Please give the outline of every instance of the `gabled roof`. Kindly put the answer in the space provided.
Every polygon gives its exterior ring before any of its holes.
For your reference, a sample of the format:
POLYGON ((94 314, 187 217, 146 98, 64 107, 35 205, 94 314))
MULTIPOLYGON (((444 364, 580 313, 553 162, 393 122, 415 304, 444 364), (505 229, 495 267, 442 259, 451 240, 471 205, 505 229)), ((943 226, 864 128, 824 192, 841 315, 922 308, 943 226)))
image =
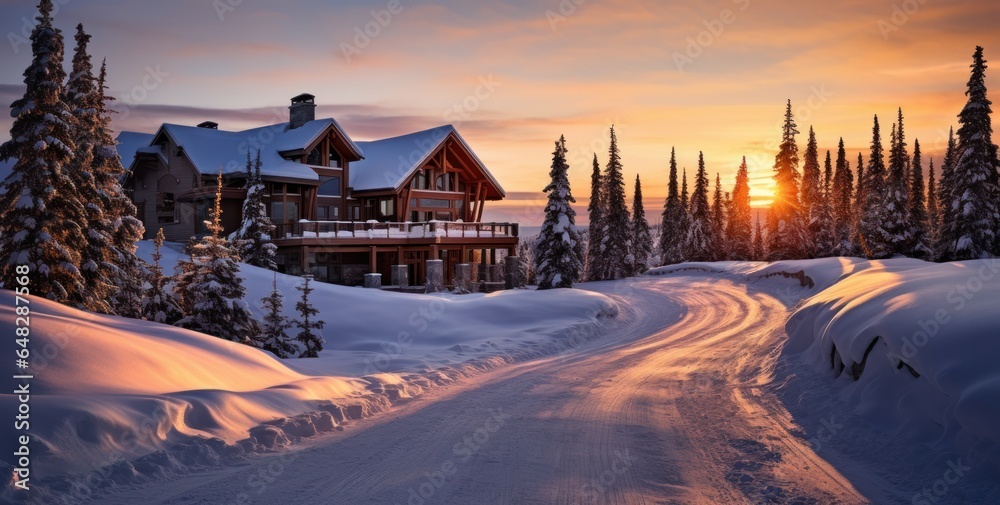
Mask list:
POLYGON ((152 141, 154 136, 153 134, 123 131, 117 136, 117 151, 121 158, 121 164, 126 170, 130 170, 136 156, 137 151, 141 148, 148 147, 152 141))
POLYGON ((504 190, 454 127, 451 124, 405 135, 380 140, 357 143, 365 151, 365 158, 351 165, 349 185, 356 191, 388 189, 398 190, 420 168, 425 165, 428 160, 449 137, 456 139, 471 156, 478 167, 496 188, 501 196, 505 196, 504 190))
POLYGON ((364 157, 362 151, 346 134, 337 122, 331 118, 307 122, 299 128, 289 129, 287 122, 236 132, 164 123, 154 135, 123 131, 118 137, 119 143, 118 150, 124 166, 130 167, 137 153, 150 152, 146 147, 162 142, 168 137, 178 146, 199 172, 205 175, 217 174, 221 166, 223 174, 244 173, 246 168, 246 153, 250 148, 252 157, 256 156, 255 147, 261 145, 262 175, 310 180, 318 180, 318 174, 307 165, 284 159, 281 154, 305 150, 331 127, 339 135, 358 158, 364 157))

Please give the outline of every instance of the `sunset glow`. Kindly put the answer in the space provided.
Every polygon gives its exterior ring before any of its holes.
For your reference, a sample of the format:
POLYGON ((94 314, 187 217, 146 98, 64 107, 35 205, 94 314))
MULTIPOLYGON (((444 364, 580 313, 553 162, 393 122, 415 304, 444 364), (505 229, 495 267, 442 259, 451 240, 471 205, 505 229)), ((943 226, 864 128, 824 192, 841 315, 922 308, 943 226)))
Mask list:
MULTIPOLYGON (((356 140, 385 137, 453 122, 510 194, 504 203, 487 207, 487 217, 538 224, 542 216, 536 211, 555 140, 565 133, 569 149, 570 176, 580 212, 585 208, 592 154, 606 162, 608 128, 616 125, 627 181, 641 174, 649 210, 662 208, 670 147, 676 147, 679 165, 692 173, 703 150, 711 178, 721 172, 725 191, 731 190, 741 157, 748 156, 754 206, 767 206, 784 102, 791 98, 800 130, 800 147, 810 125, 815 126, 822 156, 843 136, 853 170, 859 152, 867 152, 873 114, 888 118, 900 106, 906 114, 909 140, 920 139, 926 155, 941 160, 945 135, 963 104, 970 57, 976 44, 985 46, 987 60, 1000 55, 999 4, 985 0, 961 3, 884 0, 829 3, 764 0, 644 2, 577 0, 480 4, 452 1, 400 3, 392 14, 384 1, 354 2, 331 9, 309 1, 217 8, 205 2, 134 3, 106 0, 60 5, 55 22, 66 33, 80 20, 93 35, 94 56, 108 58, 111 90, 119 102, 118 129, 151 131, 163 121, 191 125, 213 119, 224 129, 241 129, 284 120, 288 98, 304 91, 316 94, 319 117, 335 116, 356 140)), ((12 34, 0 58, 0 102, 11 103, 23 90, 21 73, 30 59, 30 50, 17 38, 33 15, 34 2, 6 2, 2 30, 12 34)), ((0 141, 7 137, 11 119, 0 118, 0 141)))

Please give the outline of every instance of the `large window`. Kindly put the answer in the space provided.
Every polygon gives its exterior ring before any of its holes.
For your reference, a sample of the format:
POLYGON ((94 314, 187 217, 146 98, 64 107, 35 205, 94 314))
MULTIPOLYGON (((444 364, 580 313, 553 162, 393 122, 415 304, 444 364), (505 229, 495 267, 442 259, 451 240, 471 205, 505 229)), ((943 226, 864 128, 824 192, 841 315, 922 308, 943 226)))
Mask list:
POLYGON ((157 220, 158 224, 164 224, 177 222, 176 215, 176 205, 174 193, 170 192, 156 192, 156 206, 157 220))
POLYGON ((320 146, 318 146, 308 153, 307 160, 307 164, 311 165, 320 166, 322 165, 322 152, 320 146))
POLYGON ((380 218, 385 219, 394 217, 394 198, 384 198, 379 201, 379 210, 380 218))
POLYGON ((417 174, 413 181, 413 189, 422 190, 428 189, 427 173, 421 169, 417 174))
POLYGON ((341 177, 334 177, 320 176, 320 184, 318 192, 319 196, 339 197, 342 195, 341 186, 341 177))
POLYGON ((299 220, 299 216, 298 203, 294 202, 272 202, 271 207, 271 220, 276 223, 294 222, 299 220))

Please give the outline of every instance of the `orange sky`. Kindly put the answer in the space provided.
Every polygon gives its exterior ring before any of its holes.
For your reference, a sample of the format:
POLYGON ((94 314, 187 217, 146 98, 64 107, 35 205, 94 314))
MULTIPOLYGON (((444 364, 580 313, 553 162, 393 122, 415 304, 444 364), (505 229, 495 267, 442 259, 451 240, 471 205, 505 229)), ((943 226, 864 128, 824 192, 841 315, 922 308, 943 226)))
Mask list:
MULTIPOLYGON (((351 3, 303 1, 263 6, 248 1, 218 13, 208 1, 155 2, 97 1, 62 5, 55 23, 66 32, 81 20, 94 36, 93 53, 108 57, 113 95, 122 98, 116 128, 151 131, 162 121, 192 124, 215 119, 223 129, 239 129, 284 119, 288 98, 304 91, 316 94, 321 115, 334 115, 357 140, 389 136, 450 122, 455 124, 510 194, 506 202, 488 207, 487 217, 537 224, 554 140, 565 133, 570 151, 571 181, 584 215, 593 152, 606 161, 608 126, 616 124, 629 191, 636 172, 642 176, 648 212, 657 213, 665 193, 667 161, 671 146, 676 146, 680 165, 693 171, 702 150, 710 173, 720 172, 729 191, 742 155, 748 156, 756 204, 765 204, 785 100, 791 98, 802 134, 815 125, 821 149, 835 149, 839 136, 845 138, 853 170, 858 151, 867 152, 873 114, 878 114, 887 131, 897 107, 903 106, 909 143, 919 137, 926 153, 940 159, 945 133, 962 106, 974 46, 985 45, 987 60, 1000 53, 1000 4, 994 1, 888 0, 835 2, 762 0, 670 1, 567 0, 540 2, 518 0, 470 5, 456 0, 422 2, 378 0, 351 3)), ((0 49, 0 99, 9 102, 21 94, 21 74, 31 55, 16 39, 33 14, 34 2, 0 1, 8 45, 0 49)), ((2 115, 0 137, 6 139, 11 120, 2 115)))

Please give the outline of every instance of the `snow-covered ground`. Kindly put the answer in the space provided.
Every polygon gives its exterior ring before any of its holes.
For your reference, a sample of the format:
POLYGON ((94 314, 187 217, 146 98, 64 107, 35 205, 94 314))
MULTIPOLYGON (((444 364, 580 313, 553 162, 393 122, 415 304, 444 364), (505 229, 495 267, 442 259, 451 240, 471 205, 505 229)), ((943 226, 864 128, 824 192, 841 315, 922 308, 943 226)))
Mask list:
MULTIPOLYGON (((999 354, 1000 260, 937 265, 903 258, 884 261, 835 258, 772 263, 690 263, 657 269, 642 278, 583 284, 579 290, 505 292, 492 295, 404 295, 318 284, 316 303, 327 323, 327 350, 315 360, 276 360, 265 353, 169 327, 88 315, 37 300, 34 345, 53 350, 33 384, 32 410, 40 419, 37 472, 101 469, 88 480, 54 482, 61 496, 96 491, 99 503, 587 503, 1000 503, 1000 375, 999 354), (311 436, 344 428, 345 434, 311 436)), ((252 301, 269 292, 272 273, 243 266, 252 301)), ((297 279, 278 277, 290 310, 297 279)), ((0 327, 12 331, 13 311, 1 310, 0 327)))
MULTIPOLYGON (((50 487, 63 494, 81 483, 65 478, 52 483, 52 476, 97 474, 97 488, 116 483, 142 482, 192 466, 210 466, 245 453, 269 450, 303 436, 336 429, 346 421, 367 416, 430 388, 504 364, 560 352, 594 336, 617 315, 618 307, 609 297, 584 291, 545 291, 519 290, 483 295, 413 295, 315 283, 311 299, 325 323, 326 347, 319 358, 281 360, 256 349, 170 326, 87 313, 31 297, 31 382, 32 484, 48 479, 50 487)), ((241 264, 251 309, 262 316, 260 300, 272 292, 273 272, 241 264)), ((0 291, 0 331, 14 336, 16 314, 13 291, 0 291)), ((293 318, 299 278, 277 275, 278 288, 285 294, 285 314, 293 318)), ((18 397, 10 394, 0 395, 0 411, 17 413, 18 397)), ((163 267, 170 273, 180 256, 176 248, 164 248, 163 267)), ((14 435, 0 439, 1 454, 12 454, 16 447, 14 435)), ((144 241, 139 254, 149 261, 153 246, 144 241)), ((13 355, 15 342, 7 338, 3 347, 13 355)), ((10 393, 16 387, 7 377, 3 391, 10 393)))

